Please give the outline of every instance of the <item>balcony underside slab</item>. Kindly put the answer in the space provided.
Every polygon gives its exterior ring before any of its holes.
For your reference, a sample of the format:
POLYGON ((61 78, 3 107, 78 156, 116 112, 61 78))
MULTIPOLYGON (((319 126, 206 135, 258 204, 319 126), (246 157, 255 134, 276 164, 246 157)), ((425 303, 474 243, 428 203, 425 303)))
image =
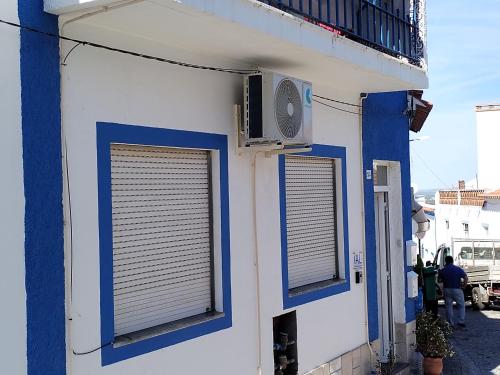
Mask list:
MULTIPOLYGON (((401 60, 333 33, 320 27, 254 0, 143 0, 128 6, 118 7, 75 22, 149 40, 173 49, 224 61, 238 68, 261 68, 273 70, 313 82, 351 92, 379 92, 426 88, 428 84, 426 71, 401 60)), ((90 5, 112 5, 121 3, 106 1, 89 1, 79 4, 84 0, 59 0, 66 7, 55 7, 56 0, 47 0, 46 9, 54 13, 62 13, 60 24, 85 12, 90 12, 101 9, 90 5), (63 14, 64 10, 72 12, 63 14)), ((67 24, 62 30, 65 35, 82 37, 81 33, 73 35, 71 24, 67 24)))

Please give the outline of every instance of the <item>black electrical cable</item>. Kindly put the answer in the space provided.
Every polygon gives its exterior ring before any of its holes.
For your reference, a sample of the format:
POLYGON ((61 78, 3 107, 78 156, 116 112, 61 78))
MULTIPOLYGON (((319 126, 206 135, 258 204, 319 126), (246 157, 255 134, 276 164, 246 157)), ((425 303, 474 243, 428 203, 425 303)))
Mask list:
POLYGON ((319 98, 325 100, 333 102, 350 106, 361 108, 363 106, 356 104, 350 103, 338 100, 329 98, 328 97, 324 97, 319 95, 313 94, 313 97, 319 98))
MULTIPOLYGON (((0 19, 0 23, 2 23, 14 27, 61 40, 74 42, 76 45, 72 47, 63 60, 62 65, 65 65, 68 57, 76 48, 83 45, 129 55, 142 58, 166 63, 183 67, 204 70, 214 71, 234 74, 247 75, 245 74, 259 73, 259 70, 250 70, 226 68, 215 67, 188 63, 135 52, 92 42, 66 37, 60 35, 11 22, 0 19)), ((325 100, 345 105, 361 108, 361 106, 356 104, 346 102, 318 95, 312 95, 315 97, 325 100)), ((358 115, 359 113, 346 110, 315 100, 318 103, 336 110, 344 112, 358 115)))
POLYGON ((315 99, 312 100, 317 103, 327 107, 330 108, 335 109, 335 110, 351 114, 357 115, 361 115, 363 113, 359 112, 355 112, 339 108, 320 101, 315 99))
POLYGON ((77 352, 74 350, 72 350, 72 353, 75 355, 79 356, 83 355, 87 355, 95 352, 103 348, 111 345, 114 344, 114 341, 108 343, 101 345, 101 346, 91 350, 83 352, 77 352))
MULTIPOLYGON (((92 42, 66 37, 53 33, 40 30, 30 27, 7 21, 0 19, 0 23, 21 29, 36 33, 61 40, 74 42, 76 45, 72 47, 63 60, 62 65, 65 65, 67 59, 72 52, 79 46, 87 46, 142 58, 157 61, 188 68, 213 71, 234 74, 244 75, 249 74, 260 73, 259 69, 251 70, 224 68, 193 64, 159 57, 121 49, 108 46, 92 42)), ((313 97, 345 105, 361 108, 360 105, 334 99, 318 95, 313 95, 313 97)), ((330 108, 339 111, 356 115, 360 115, 361 113, 351 111, 327 104, 317 100, 313 100, 322 105, 330 108)))
POLYGON ((249 70, 226 68, 221 68, 217 67, 193 64, 154 56, 108 46, 88 41, 71 38, 25 26, 12 22, 7 21, 0 19, 0 23, 1 23, 21 29, 36 33, 61 40, 74 42, 78 45, 84 45, 129 55, 142 58, 166 63, 183 67, 204 70, 214 71, 227 73, 244 75, 258 72, 258 70, 249 70))
POLYGON ((78 43, 74 45, 66 55, 64 58, 62 63, 61 64, 61 65, 66 66, 66 62, 68 58, 74 50, 78 47, 82 45, 81 43, 78 43))

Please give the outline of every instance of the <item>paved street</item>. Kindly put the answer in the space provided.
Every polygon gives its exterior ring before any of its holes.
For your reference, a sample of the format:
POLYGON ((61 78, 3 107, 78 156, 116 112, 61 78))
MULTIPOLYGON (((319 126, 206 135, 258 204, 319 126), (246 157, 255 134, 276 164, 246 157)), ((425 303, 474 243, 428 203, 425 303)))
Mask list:
MULTIPOLYGON (((452 344, 454 345, 456 353, 454 357, 445 360, 443 375, 484 375, 491 374, 500 375, 500 307, 496 307, 483 311, 473 311, 470 306, 467 306, 466 313, 466 321, 467 327, 464 329, 457 329, 452 338, 452 344)), ((444 306, 440 306, 440 315, 445 316, 444 306)))

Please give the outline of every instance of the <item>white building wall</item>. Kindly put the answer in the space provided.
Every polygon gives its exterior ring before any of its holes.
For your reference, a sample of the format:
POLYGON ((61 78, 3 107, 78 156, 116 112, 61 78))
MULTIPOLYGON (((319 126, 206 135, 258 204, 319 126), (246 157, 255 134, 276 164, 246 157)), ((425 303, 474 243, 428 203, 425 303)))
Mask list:
POLYGON ((500 139, 500 106, 484 106, 476 108, 477 136, 477 152, 478 174, 478 184, 480 189, 490 189, 495 190, 500 188, 500 170, 499 166, 500 158, 498 154, 498 139, 500 139))
MULTIPOLYGON (((424 263, 429 260, 433 261, 436 251, 440 243, 437 243, 437 239, 436 234, 437 234, 436 221, 435 216, 426 215, 430 225, 429 229, 426 233, 424 238, 420 240, 422 252, 422 259, 424 263)), ((413 225, 416 226, 416 224, 413 220, 413 225)), ((415 241, 419 241, 415 237, 415 241)))
MULTIPOLYGON (((83 46, 72 53, 62 71, 62 121, 67 140, 73 226, 72 270, 73 280, 68 309, 72 318, 68 334, 68 365, 72 375, 99 374, 190 374, 202 372, 209 374, 256 374, 258 361, 256 297, 251 195, 251 162, 249 154, 237 154, 233 124, 233 104, 242 103, 242 80, 241 76, 187 69, 83 46), (84 356, 74 356, 71 351, 82 352, 98 347, 100 342, 98 212, 97 208, 96 125, 99 121, 226 134, 229 142, 229 182, 233 327, 101 368, 99 351, 84 356)), ((362 345, 366 340, 363 285, 354 283, 354 273, 351 269, 351 291, 297 307, 299 373, 303 373, 362 345)), ((261 280, 262 342, 263 374, 273 374, 272 317, 283 313, 282 300, 279 200, 277 158, 257 156, 258 233, 261 280)), ((359 124, 357 116, 338 112, 314 105, 314 142, 347 147, 347 190, 348 188, 350 253, 361 251, 362 197, 360 174, 359 124)), ((108 44, 130 48, 203 64, 217 65, 217 61, 208 61, 199 56, 184 54, 147 41, 100 30, 91 39, 105 38, 108 44)), ((312 82, 316 92, 352 102, 358 101, 357 95, 330 89, 318 82, 312 82)), ((75 24, 71 26, 71 36, 86 38, 94 31, 75 24)), ((73 45, 64 43, 63 52, 73 45)))
MULTIPOLYGON (((24 244, 24 199, 23 176, 21 118, 21 106, 20 63, 19 57, 20 43, 19 30, 6 25, 0 25, 0 44, 2 48, 0 55, 0 88, 2 95, 0 106, 2 135, 0 137, 0 170, 2 174, 0 181, 0 236, 1 240, 0 251, 0 299, 2 303, 0 318, 0 330, 2 337, 0 341, 0 374, 26 374, 26 310, 24 244)), ((0 4, 0 18, 18 22, 17 0, 2 0, 0 4)))
POLYGON ((436 225, 437 241, 438 245, 445 243, 451 246, 451 238, 488 239, 500 239, 500 210, 493 207, 490 209, 483 209, 482 207, 472 206, 444 205, 436 204, 436 225), (468 236, 464 230, 464 223, 468 223, 469 233, 468 236), (447 228, 446 221, 449 221, 449 228, 447 228))

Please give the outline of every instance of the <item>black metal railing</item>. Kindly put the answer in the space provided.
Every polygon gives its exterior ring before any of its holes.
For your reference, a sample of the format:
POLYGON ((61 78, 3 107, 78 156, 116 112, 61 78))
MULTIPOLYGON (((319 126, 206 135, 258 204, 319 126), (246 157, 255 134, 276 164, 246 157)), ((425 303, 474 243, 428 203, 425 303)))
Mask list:
POLYGON ((392 55, 405 57, 412 63, 416 65, 423 65, 425 56, 424 34, 419 25, 423 16, 423 0, 258 0, 267 4, 298 16, 306 20, 376 49, 392 55))

